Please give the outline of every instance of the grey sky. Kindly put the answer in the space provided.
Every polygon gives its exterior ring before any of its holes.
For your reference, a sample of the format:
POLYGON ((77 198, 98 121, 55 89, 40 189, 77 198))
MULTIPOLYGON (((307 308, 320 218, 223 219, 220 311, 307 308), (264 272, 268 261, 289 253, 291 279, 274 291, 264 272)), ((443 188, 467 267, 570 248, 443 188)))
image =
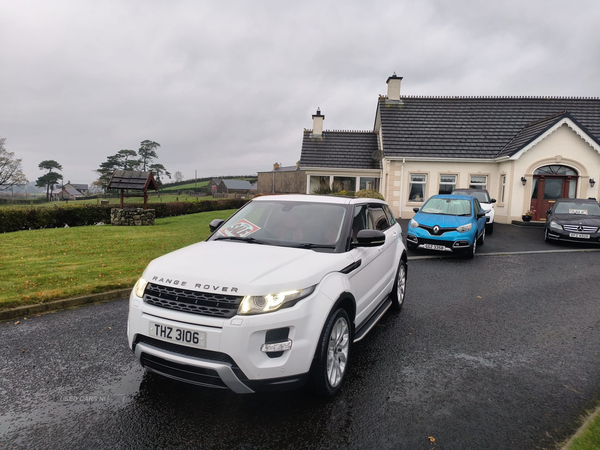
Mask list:
POLYGON ((600 89, 600 34, 597 30, 600 2, 528 0, 492 2, 470 1, 297 1, 130 1, 0 0, 0 136, 7 138, 6 148, 23 160, 24 171, 31 182, 43 174, 36 166, 44 159, 55 159, 63 165, 65 181, 88 183, 97 178, 94 168, 121 149, 138 149, 142 139, 160 142, 159 160, 172 174, 180 170, 186 179, 197 176, 248 174, 271 169, 274 162, 291 165, 299 159, 303 128, 312 128, 311 116, 319 106, 326 117, 325 129, 372 129, 378 94, 386 94, 386 79, 394 72, 403 77, 402 95, 463 95, 598 96, 600 89))

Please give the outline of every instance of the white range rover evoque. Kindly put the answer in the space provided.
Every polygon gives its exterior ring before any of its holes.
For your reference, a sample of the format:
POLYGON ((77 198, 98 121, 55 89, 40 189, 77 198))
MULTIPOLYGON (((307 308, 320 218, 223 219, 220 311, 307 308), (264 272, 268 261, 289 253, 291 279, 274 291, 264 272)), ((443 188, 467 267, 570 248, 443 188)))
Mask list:
POLYGON ((197 385, 230 389, 238 393, 292 389, 307 383, 320 395, 331 396, 339 390, 346 373, 353 343, 362 339, 389 308, 400 310, 406 294, 407 258, 400 227, 386 203, 375 199, 304 195, 261 196, 248 203, 226 221, 214 220, 210 225, 213 234, 205 241, 178 250, 151 261, 130 295, 127 342, 144 368, 168 377, 197 385))

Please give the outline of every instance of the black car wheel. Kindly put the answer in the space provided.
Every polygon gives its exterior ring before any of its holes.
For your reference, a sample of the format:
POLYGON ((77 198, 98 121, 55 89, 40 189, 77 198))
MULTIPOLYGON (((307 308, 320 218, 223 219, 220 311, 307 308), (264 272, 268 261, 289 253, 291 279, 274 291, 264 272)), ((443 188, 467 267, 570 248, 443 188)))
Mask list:
POLYGON ((351 327, 349 317, 345 309, 340 308, 330 315, 325 324, 319 341, 311 374, 311 383, 313 390, 317 395, 325 397, 331 397, 340 389, 345 375, 349 358, 352 336, 351 327))
POLYGON ((391 294, 392 304, 392 308, 397 311, 400 311, 403 305, 404 300, 406 291, 407 267, 405 261, 401 259, 399 266, 396 277, 395 282, 391 294))
POLYGON ((468 248, 467 255, 466 255, 468 259, 473 259, 475 255, 476 251, 477 243, 478 239, 476 238, 475 238, 472 246, 468 248))
POLYGON ((494 234, 493 233, 494 225, 493 221, 492 223, 486 224, 486 231, 488 235, 494 234))

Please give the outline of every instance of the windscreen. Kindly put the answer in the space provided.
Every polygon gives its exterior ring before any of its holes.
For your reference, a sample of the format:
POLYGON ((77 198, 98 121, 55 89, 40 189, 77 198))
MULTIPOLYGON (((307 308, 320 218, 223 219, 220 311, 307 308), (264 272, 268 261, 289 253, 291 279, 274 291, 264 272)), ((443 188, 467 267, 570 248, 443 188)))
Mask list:
POLYGON ((584 215, 596 215, 600 216, 600 205, 592 203, 561 202, 556 205, 555 214, 561 214, 584 215))
POLYGON ((419 211, 423 213, 432 214, 448 215, 467 216, 471 215, 471 201, 464 199, 431 198, 430 198, 419 211))
POLYGON ((230 237, 253 238, 272 245, 283 245, 292 246, 298 244, 334 245, 340 240, 347 208, 343 205, 322 203, 270 201, 253 201, 236 213, 211 239, 216 239, 230 237))

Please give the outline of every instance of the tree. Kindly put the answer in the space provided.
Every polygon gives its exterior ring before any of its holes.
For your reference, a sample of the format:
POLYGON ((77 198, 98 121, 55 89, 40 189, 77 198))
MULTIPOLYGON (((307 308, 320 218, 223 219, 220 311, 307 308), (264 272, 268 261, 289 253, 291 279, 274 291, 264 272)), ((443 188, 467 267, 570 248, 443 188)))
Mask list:
POLYGON ((53 160, 43 160, 38 166, 40 170, 49 170, 45 175, 39 177, 36 181, 36 187, 46 187, 46 192, 47 200, 50 201, 50 192, 58 182, 58 181, 63 179, 63 175, 53 171, 56 170, 61 170, 64 168, 59 163, 53 160))
POLYGON ((141 142, 140 150, 139 148, 138 153, 141 159, 140 160, 141 170, 145 172, 155 158, 159 158, 155 150, 160 147, 160 144, 156 142, 148 140, 145 140, 141 142))
POLYGON ((176 171, 174 177, 175 175, 175 181, 178 182, 182 182, 183 180, 183 176, 182 172, 178 171, 176 171))
POLYGON ((21 165, 22 159, 15 159, 13 152, 9 152, 5 149, 4 145, 6 138, 0 138, 0 190, 5 190, 10 188, 15 185, 23 185, 29 182, 28 181, 22 171, 21 165))
POLYGON ((126 149, 118 151, 116 155, 109 156, 105 162, 101 163, 99 169, 94 171, 100 175, 98 180, 92 184, 105 190, 111 177, 115 170, 136 170, 140 164, 140 160, 134 158, 138 155, 134 150, 126 149))
POLYGON ((149 169, 155 174, 155 178, 159 187, 162 185, 161 177, 163 174, 167 176, 171 179, 171 175, 165 168, 162 164, 153 164, 149 166, 149 169))

